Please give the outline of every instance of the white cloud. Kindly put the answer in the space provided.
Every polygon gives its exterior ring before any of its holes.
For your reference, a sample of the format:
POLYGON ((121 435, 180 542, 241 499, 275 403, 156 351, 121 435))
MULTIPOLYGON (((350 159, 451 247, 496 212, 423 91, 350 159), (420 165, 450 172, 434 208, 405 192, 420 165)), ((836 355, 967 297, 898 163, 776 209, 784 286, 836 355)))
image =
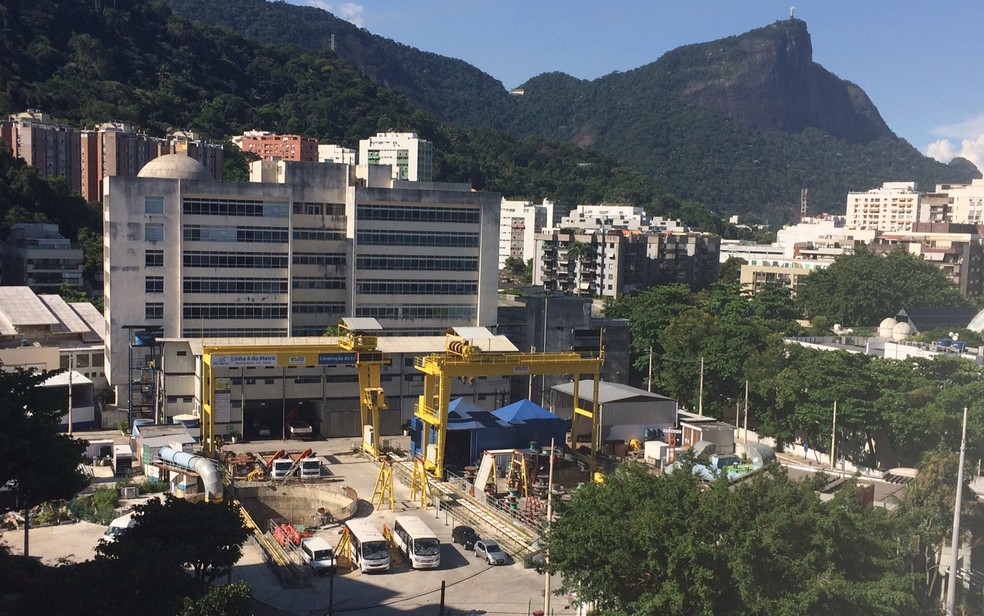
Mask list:
POLYGON ((337 16, 359 27, 363 27, 363 15, 364 7, 359 4, 348 2, 339 4, 337 16))
POLYGON ((972 162, 980 169, 984 170, 984 114, 956 124, 937 126, 930 133, 944 138, 929 144, 924 150, 924 154, 945 163, 949 162, 955 157, 963 157, 972 162))
POLYGON ((358 27, 363 27, 364 23, 363 17, 364 7, 358 3, 346 2, 338 5, 324 0, 306 0, 306 2, 293 2, 296 4, 302 4, 327 11, 340 18, 349 22, 358 27))

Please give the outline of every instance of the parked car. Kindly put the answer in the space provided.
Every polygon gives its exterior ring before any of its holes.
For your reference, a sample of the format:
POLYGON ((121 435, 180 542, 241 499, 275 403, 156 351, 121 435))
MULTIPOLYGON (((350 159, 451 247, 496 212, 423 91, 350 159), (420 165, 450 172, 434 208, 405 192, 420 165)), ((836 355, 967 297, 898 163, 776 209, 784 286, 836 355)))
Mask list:
POLYGON ((498 565, 505 564, 508 558, 506 554, 502 551, 496 542, 492 540, 480 540, 475 543, 474 548, 475 556, 483 558, 491 565, 498 565))
POLYGON ((475 543, 481 539, 472 527, 460 525, 454 528, 452 532, 452 542, 461 544, 466 550, 470 550, 474 549, 475 543))

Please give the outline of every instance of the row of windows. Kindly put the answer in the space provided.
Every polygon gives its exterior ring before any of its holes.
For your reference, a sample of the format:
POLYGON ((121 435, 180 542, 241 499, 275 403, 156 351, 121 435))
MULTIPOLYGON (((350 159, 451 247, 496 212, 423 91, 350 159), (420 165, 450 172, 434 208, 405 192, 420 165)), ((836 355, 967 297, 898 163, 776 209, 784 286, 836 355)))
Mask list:
POLYGON ((472 305, 408 305, 398 306, 384 305, 380 306, 364 305, 356 308, 356 317, 371 317, 375 318, 408 320, 413 319, 448 319, 463 320, 476 318, 476 308, 472 305))
POLYGON ((272 253, 224 252, 199 251, 191 251, 183 254, 183 266, 188 267, 234 268, 253 268, 282 269, 288 267, 288 256, 284 254, 272 253))
POLYGON ((357 261, 358 269, 375 270, 401 270, 424 271, 478 271, 479 267, 478 257, 434 256, 423 257, 399 256, 358 256, 357 261))
POLYGON ((292 278, 292 287, 295 289, 344 289, 346 286, 344 278, 324 278, 302 277, 292 278))
POLYGON ((324 203, 302 202, 295 202, 293 205, 293 214, 341 216, 345 215, 345 204, 341 203, 324 203))
POLYGON ((344 254, 330 253, 293 253, 293 265, 346 265, 346 258, 344 254))
POLYGON ((477 283, 468 283, 445 281, 432 281, 410 280, 401 281, 391 280, 380 280, 378 281, 364 281, 356 284, 356 292, 364 294, 399 295, 471 295, 477 293, 477 283))
POLYGON ((292 304, 291 310, 293 314, 342 314, 345 310, 345 302, 296 302, 292 304))
POLYGON ((233 201, 222 199, 196 198, 186 198, 183 202, 183 213, 194 215, 235 216, 248 216, 278 218, 288 218, 288 204, 284 202, 267 202, 255 200, 237 200, 233 201))
POLYGON ((189 338, 247 337, 259 337, 263 338, 278 337, 287 337, 287 328, 215 328, 187 327, 182 329, 182 336, 189 338))
POLYGON ((285 243, 289 241, 289 231, 283 228, 240 226, 183 225, 183 240, 189 241, 236 242, 285 243))
POLYGON ((287 306, 284 302, 279 304, 254 304, 250 305, 238 304, 184 304, 183 309, 183 317, 187 319, 285 319, 287 315, 287 306))
POLYGON ((242 294, 251 293, 267 293, 282 294, 288 292, 287 278, 223 278, 201 277, 188 277, 183 280, 183 292, 188 293, 204 293, 208 294, 227 293, 238 293, 242 294))
POLYGON ((481 219, 481 213, 479 209, 466 208, 428 207, 415 207, 368 205, 360 205, 357 209, 357 217, 361 220, 374 220, 420 222, 453 223, 467 223, 478 224, 481 219))
POLYGON ((346 239, 344 231, 328 229, 308 228, 293 228, 293 240, 319 240, 323 241, 330 240, 342 240, 346 239))
POLYGON ((455 247, 479 247, 479 233, 443 232, 421 232, 393 231, 371 231, 360 231, 357 235, 357 243, 369 245, 418 246, 455 247))

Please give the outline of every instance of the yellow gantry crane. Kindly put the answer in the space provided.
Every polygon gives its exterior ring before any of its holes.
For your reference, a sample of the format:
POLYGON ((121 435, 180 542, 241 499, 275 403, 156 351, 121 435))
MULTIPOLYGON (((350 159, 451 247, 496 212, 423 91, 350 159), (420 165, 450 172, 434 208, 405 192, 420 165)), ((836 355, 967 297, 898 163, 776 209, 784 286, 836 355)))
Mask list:
POLYGON ((580 417, 584 417, 592 421, 591 455, 588 461, 594 463, 599 431, 599 417, 598 394, 601 370, 604 358, 602 351, 593 357, 586 357, 576 352, 532 353, 498 352, 485 352, 465 339, 449 333, 446 337, 445 352, 415 358, 415 368, 424 373, 423 392, 415 406, 415 415, 425 423, 421 445, 424 467, 438 479, 443 479, 446 440, 452 379, 457 378, 467 379, 484 376, 572 375, 574 383, 572 433, 576 439, 580 417), (592 409, 581 408, 578 387, 582 377, 593 377, 592 409), (432 430, 436 435, 436 442, 431 447, 430 438, 432 430))
POLYGON ((377 337, 359 333, 343 321, 339 324, 342 334, 336 344, 294 345, 264 345, 246 346, 224 345, 204 345, 202 355, 202 444, 207 455, 215 452, 215 419, 217 402, 215 369, 234 367, 265 367, 269 366, 294 367, 334 365, 357 365, 359 377, 361 424, 364 450, 371 455, 378 456, 379 411, 388 409, 381 385, 381 367, 389 361, 377 348, 377 337))

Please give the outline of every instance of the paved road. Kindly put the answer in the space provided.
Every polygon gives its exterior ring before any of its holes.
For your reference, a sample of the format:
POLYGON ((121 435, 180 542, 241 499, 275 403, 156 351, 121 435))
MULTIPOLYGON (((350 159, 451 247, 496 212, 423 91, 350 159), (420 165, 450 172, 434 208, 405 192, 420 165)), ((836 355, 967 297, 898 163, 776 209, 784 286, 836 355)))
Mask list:
MULTIPOLYGON (((437 518, 433 509, 421 510, 419 504, 409 501, 409 489, 397 481, 395 487, 396 511, 363 505, 378 525, 391 524, 396 513, 417 511, 442 541, 442 563, 440 569, 432 571, 413 571, 404 564, 394 566, 389 573, 376 574, 342 571, 332 580, 328 578, 315 578, 313 588, 283 590, 263 561, 259 547, 253 540, 246 544, 242 558, 233 571, 232 581, 246 580, 253 588, 256 616, 317 615, 327 614, 329 594, 333 594, 335 613, 367 613, 382 615, 436 615, 443 581, 448 614, 484 614, 525 615, 542 608, 545 577, 514 562, 500 567, 490 567, 459 546, 451 543, 451 532, 454 522, 443 514, 437 518)), ((232 451, 273 451, 283 448, 299 451, 309 446, 324 459, 330 471, 359 493, 361 500, 370 501, 378 474, 378 465, 352 452, 356 439, 335 439, 305 443, 293 441, 283 442, 279 440, 228 445, 232 451)), ((74 524, 31 529, 29 550, 47 563, 54 564, 63 559, 79 562, 92 558, 94 546, 105 530, 103 526, 82 522, 74 524)), ((21 553, 23 533, 8 530, 0 539, 10 545, 14 553, 21 553)), ((338 528, 317 531, 333 544, 338 540, 338 528)), ((563 611, 566 601, 555 597, 552 607, 559 612, 563 611)), ((401 437, 394 437, 394 443, 406 446, 401 437)), ((98 439, 107 432, 84 436, 98 439)))

